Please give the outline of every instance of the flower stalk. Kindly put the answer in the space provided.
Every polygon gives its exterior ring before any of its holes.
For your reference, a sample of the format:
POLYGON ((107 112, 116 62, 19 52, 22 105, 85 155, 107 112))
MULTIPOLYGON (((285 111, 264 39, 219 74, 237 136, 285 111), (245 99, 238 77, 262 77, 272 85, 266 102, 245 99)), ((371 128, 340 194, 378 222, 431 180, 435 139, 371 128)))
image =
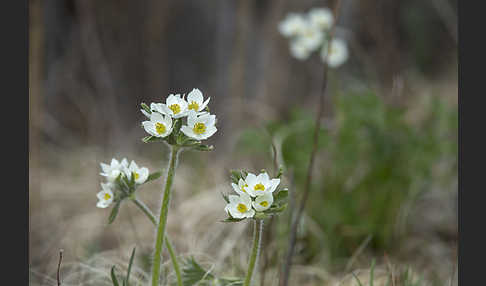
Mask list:
MULTIPOLYGON (((175 252, 169 239, 166 234, 165 237, 165 244, 170 256, 174 268, 175 274, 176 272, 177 284, 179 286, 183 286, 182 281, 180 267, 176 257, 175 252)), ((140 208, 142 211, 149 219, 154 225, 155 226, 157 226, 157 222, 156 218, 147 206, 142 202, 136 198, 135 197, 132 201, 134 202, 136 206, 140 208)))
POLYGON ((171 191, 171 187, 173 182, 177 160, 178 155, 179 151, 179 147, 174 145, 170 147, 171 149, 170 157, 166 179, 164 194, 159 217, 159 223, 157 226, 157 231, 155 247, 155 252, 152 265, 152 286, 159 286, 160 274, 160 269, 162 257, 162 246, 164 243, 165 234, 165 230, 167 222, 168 211, 170 199, 171 191))
POLYGON ((258 260, 262 235, 263 229, 263 220, 261 219, 256 219, 254 222, 254 231, 253 242, 252 251, 250 255, 249 263, 246 277, 243 285, 245 286, 249 286, 251 285, 252 275, 255 268, 256 263, 258 260))

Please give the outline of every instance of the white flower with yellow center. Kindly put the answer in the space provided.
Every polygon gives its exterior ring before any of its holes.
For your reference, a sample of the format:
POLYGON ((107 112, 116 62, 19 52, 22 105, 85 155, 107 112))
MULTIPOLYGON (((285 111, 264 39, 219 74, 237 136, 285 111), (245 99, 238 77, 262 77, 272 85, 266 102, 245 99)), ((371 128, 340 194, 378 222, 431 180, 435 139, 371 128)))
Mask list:
POLYGON ((310 10, 308 15, 310 23, 316 27, 322 30, 328 30, 332 27, 334 20, 333 14, 330 9, 326 8, 317 8, 310 10))
POLYGON ((348 50, 346 42, 340 39, 333 39, 330 44, 330 52, 328 56, 327 55, 327 51, 328 46, 326 43, 323 47, 321 51, 321 58, 323 62, 326 62, 326 55, 327 59, 328 66, 334 68, 339 66, 343 64, 348 58, 348 50))
POLYGON ((216 120, 216 116, 205 112, 197 114, 194 110, 190 110, 188 114, 187 121, 187 125, 182 125, 181 130, 185 135, 189 137, 197 140, 201 140, 206 139, 213 135, 217 130, 215 126, 216 120))
POLYGON ((97 194, 98 202, 96 206, 99 208, 105 208, 109 206, 113 201, 114 197, 114 195, 111 189, 113 188, 113 184, 111 183, 101 183, 102 190, 97 194))
POLYGON ((261 196, 256 197, 255 201, 252 202, 252 204, 255 210, 259 212, 263 211, 267 209, 272 205, 273 201, 273 195, 270 193, 268 193, 261 196))
POLYGON ((283 36, 288 37, 292 37, 297 35, 301 33, 305 28, 307 24, 303 16, 299 14, 295 13, 289 13, 286 18, 282 21, 280 23, 278 27, 279 31, 283 36))
POLYGON ((138 165, 132 160, 129 166, 126 171, 126 175, 128 179, 131 179, 132 174, 133 174, 135 183, 139 184, 143 184, 147 179, 149 175, 149 171, 148 168, 144 167, 138 167, 138 165))
POLYGON ((207 98, 206 102, 204 100, 202 92, 198 89, 194 88, 188 95, 187 98, 188 110, 193 110, 197 112, 203 111, 205 107, 206 107, 209 102, 210 98, 207 98))
POLYGON ((104 163, 100 163, 103 172, 99 174, 102 176, 105 176, 109 182, 113 182, 124 169, 128 167, 128 163, 126 159, 124 158, 121 162, 121 163, 117 160, 113 158, 110 164, 111 165, 108 165, 104 163))
POLYGON ((225 210, 231 217, 239 219, 250 218, 254 216, 255 212, 252 208, 252 201, 250 196, 246 194, 242 194, 239 196, 233 195, 229 195, 228 200, 229 198, 229 204, 226 205, 225 210))
POLYGON ((237 186, 235 183, 233 183, 231 184, 236 193, 240 194, 247 194, 248 196, 247 187, 248 189, 248 184, 242 179, 240 177, 238 184, 237 186))
POLYGON ((180 94, 170 94, 166 100, 166 104, 151 104, 151 109, 152 109, 160 113, 169 115, 173 118, 179 118, 183 117, 187 115, 188 107, 188 103, 182 98, 181 98, 180 94))
POLYGON ((163 115, 157 112, 152 112, 152 114, 150 114, 150 121, 146 121, 142 122, 142 124, 147 133, 151 135, 156 137, 163 138, 171 134, 172 130, 172 121, 171 117, 167 115, 163 115))
POLYGON ((262 195, 272 194, 280 183, 280 179, 276 178, 277 179, 270 179, 267 173, 260 173, 257 177, 255 174, 249 173, 245 179, 245 182, 249 185, 246 189, 249 195, 253 197, 264 196, 262 195))

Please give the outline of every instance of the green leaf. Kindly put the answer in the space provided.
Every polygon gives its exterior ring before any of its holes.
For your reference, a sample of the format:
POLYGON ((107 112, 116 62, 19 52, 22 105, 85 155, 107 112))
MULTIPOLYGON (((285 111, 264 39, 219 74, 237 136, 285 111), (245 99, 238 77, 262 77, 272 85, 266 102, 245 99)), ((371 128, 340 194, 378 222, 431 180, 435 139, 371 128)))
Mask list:
POLYGON ((145 183, 150 181, 158 179, 160 176, 161 178, 162 172, 158 171, 160 172, 156 172, 149 174, 149 175, 146 181, 145 182, 145 183))
POLYGON ((283 165, 280 165, 278 170, 278 174, 277 174, 276 178, 281 178, 282 175, 284 171, 283 165))
POLYGON ((192 286, 197 284, 203 281, 208 281, 212 280, 216 277, 213 275, 198 264, 192 256, 191 258, 187 259, 185 264, 182 270, 182 282, 184 286, 192 286))
POLYGON ((114 271, 115 267, 114 265, 111 269, 111 278, 114 286, 119 286, 119 284, 114 271))
POLYGON ((361 282, 357 276, 353 273, 352 274, 356 280, 359 286, 363 286, 361 282))
POLYGON ((144 103, 141 103, 142 110, 143 108, 147 113, 151 114, 152 112, 150 108, 144 103))
POLYGON ((230 170, 231 175, 230 177, 233 183, 238 184, 239 179, 242 178, 242 175, 240 171, 234 170, 230 170))
POLYGON ((214 150, 214 146, 212 145, 207 145, 201 144, 193 148, 196 150, 201 151, 210 151, 214 150))
POLYGON ((165 140, 162 138, 161 138, 154 136, 150 135, 152 136, 147 136, 141 139, 145 143, 157 142, 161 142, 165 140))
POLYGON ((120 206, 121 202, 122 201, 118 201, 113 208, 109 216, 108 220, 108 224, 111 224, 115 219, 119 211, 120 206))
POLYGON ((222 277, 218 279, 219 284, 216 285, 225 286, 243 286, 244 283, 243 278, 233 277, 222 277))
POLYGON ((370 283, 369 281, 370 286, 373 286, 374 280, 373 282, 374 278, 374 271, 375 263, 375 259, 372 259, 372 263, 370 271, 370 283))
POLYGON ((220 221, 225 223, 232 222, 239 222, 245 219, 243 218, 244 219, 239 219, 231 217, 227 217, 229 218, 225 218, 227 219, 220 221))
POLYGON ((288 204, 286 203, 282 205, 277 207, 272 207, 264 211, 265 214, 269 214, 272 215, 277 214, 282 212, 286 209, 288 204))
POLYGON ((264 212, 256 212, 254 216, 255 219, 264 219, 268 217, 264 212))
POLYGON ((229 204, 230 202, 229 203, 229 198, 228 194, 222 193, 221 191, 221 194, 223 198, 226 202, 227 203, 229 204))
POLYGON ((281 190, 274 196, 274 201, 277 203, 279 203, 287 199, 289 192, 287 188, 285 188, 281 190))
POLYGON ((127 273, 125 280, 126 286, 129 286, 129 278, 135 254, 136 248, 135 246, 132 251, 128 266, 127 273))

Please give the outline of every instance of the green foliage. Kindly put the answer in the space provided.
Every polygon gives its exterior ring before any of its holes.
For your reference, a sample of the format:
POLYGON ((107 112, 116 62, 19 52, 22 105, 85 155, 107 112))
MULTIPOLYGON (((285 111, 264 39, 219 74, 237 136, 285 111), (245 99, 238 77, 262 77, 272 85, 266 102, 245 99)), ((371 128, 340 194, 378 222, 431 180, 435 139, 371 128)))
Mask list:
POLYGON ((241 278, 233 277, 217 277, 209 271, 205 269, 199 264, 196 261, 193 257, 187 259, 184 266, 182 270, 182 277, 183 285, 186 286, 198 285, 205 286, 240 286, 244 284, 241 278))
MULTIPOLYGON (((129 286, 129 279, 132 266, 135 254, 135 252, 136 248, 134 247, 132 251, 128 266, 127 273, 125 277, 122 281, 122 286, 129 286)), ((112 266, 110 273, 111 278, 112 280, 113 286, 119 286, 118 278, 116 277, 115 270, 115 266, 112 266)))
MULTIPOLYGON (((313 176, 311 198, 307 203, 306 212, 318 225, 324 233, 324 239, 305 232, 299 239, 305 244, 303 256, 308 259, 322 256, 323 252, 330 254, 330 260, 349 257, 353 252, 368 235, 373 236, 369 246, 379 252, 392 246, 394 242, 398 242, 395 232, 397 221, 405 207, 411 205, 416 198, 434 184, 444 182, 455 177, 457 165, 457 110, 451 108, 437 97, 433 97, 419 108, 424 108, 425 117, 409 122, 405 109, 388 105, 379 97, 371 93, 342 95, 335 98, 334 121, 330 126, 325 124, 319 134, 318 146, 319 150, 313 176), (453 162, 439 172, 436 166, 443 161, 453 162)), ((286 121, 268 123, 268 128, 274 138, 281 141, 282 158, 286 170, 291 170, 297 197, 303 189, 313 142, 314 121, 313 115, 306 111, 294 110, 286 121)), ((265 138, 264 132, 253 129, 243 134, 239 145, 244 154, 256 154, 260 157, 272 148, 269 142, 244 148, 242 142, 250 141, 247 136, 265 138)), ((289 227, 285 224, 280 227, 285 228, 284 236, 289 227)))

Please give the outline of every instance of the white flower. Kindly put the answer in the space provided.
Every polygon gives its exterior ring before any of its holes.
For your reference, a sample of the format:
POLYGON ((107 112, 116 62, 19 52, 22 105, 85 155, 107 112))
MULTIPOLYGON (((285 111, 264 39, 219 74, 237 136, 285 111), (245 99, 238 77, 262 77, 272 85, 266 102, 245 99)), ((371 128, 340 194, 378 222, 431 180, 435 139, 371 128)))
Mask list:
POLYGON ((259 212, 263 211, 267 209, 272 205, 273 201, 273 196, 271 193, 267 193, 267 194, 260 196, 257 197, 252 203, 253 206, 255 210, 259 212))
POLYGON ((280 23, 278 27, 280 33, 286 37, 290 37, 295 36, 301 33, 307 24, 303 16, 299 14, 295 13, 289 13, 286 18, 282 21, 280 23))
POLYGON ((249 195, 253 197, 260 196, 273 193, 280 182, 280 179, 270 179, 267 173, 261 173, 257 176, 251 173, 248 174, 245 180, 248 185, 246 189, 249 195))
POLYGON ((140 109, 141 112, 148 118, 150 118, 150 115, 152 115, 143 109, 140 109))
POLYGON ((252 201, 250 196, 245 194, 239 195, 241 196, 231 195, 229 197, 229 204, 226 205, 225 210, 231 217, 239 219, 246 218, 250 218, 254 216, 255 212, 256 211, 252 209, 252 201))
POLYGON ((128 179, 131 179, 131 175, 133 174, 135 183, 139 184, 143 184, 147 179, 149 175, 149 172, 148 168, 144 167, 139 168, 137 164, 132 160, 130 164, 125 173, 128 179))
POLYGON ((334 21, 333 13, 332 13, 330 9, 326 8, 314 8, 316 9, 312 9, 309 13, 309 20, 311 24, 320 29, 326 30, 330 29, 334 21))
POLYGON ((169 135, 172 131, 172 121, 171 117, 167 115, 163 115, 157 112, 153 112, 150 116, 150 121, 146 121, 142 122, 142 124, 144 128, 149 134, 154 136, 157 137, 163 138, 169 135))
POLYGON ((187 121, 187 125, 183 125, 180 130, 187 136, 194 139, 199 140, 207 139, 214 134, 217 130, 215 126, 216 116, 205 112, 197 114, 194 110, 190 110, 188 114, 187 121))
POLYGON ((232 182, 232 186, 235 191, 236 192, 241 195, 242 194, 247 194, 248 196, 248 193, 246 189, 248 188, 248 184, 242 179, 240 177, 238 184, 239 185, 237 185, 233 183, 232 182))
POLYGON ((105 208, 109 206, 112 202, 114 198, 114 195, 111 189, 112 189, 113 185, 112 183, 101 183, 102 190, 97 194, 98 202, 96 206, 99 208, 105 208))
MULTIPOLYGON (((328 57, 327 58, 328 66, 334 68, 339 66, 345 62, 348 58, 348 51, 347 47, 346 42, 340 39, 333 39, 330 44, 330 52, 328 57)), ((321 51, 321 58, 323 62, 326 62, 327 49, 327 45, 324 45, 321 51)))
POLYGON ((104 163, 100 163, 103 172, 99 174, 102 176, 105 176, 109 182, 113 182, 124 169, 128 167, 128 162, 125 157, 121 162, 121 163, 117 160, 113 158, 110 165, 108 165, 104 163))
POLYGON ((311 52, 302 42, 303 41, 293 40, 290 44, 290 51, 293 57, 294 56, 296 59, 301 60, 305 60, 310 56, 311 52))
POLYGON ((187 115, 188 107, 188 105, 186 101, 178 94, 174 95, 175 94, 170 94, 166 100, 166 104, 151 104, 151 108, 160 113, 169 115, 174 118, 179 118, 183 117, 187 115))
POLYGON ((311 51, 315 51, 316 50, 323 44, 324 40, 324 35, 322 31, 318 28, 308 23, 304 28, 302 32, 298 34, 297 38, 293 41, 297 41, 298 44, 304 46, 307 50, 311 51))
POLYGON ((208 97, 206 101, 203 101, 203 96, 202 92, 198 89, 195 88, 188 94, 187 99, 188 106, 188 110, 193 110, 197 112, 201 111, 206 107, 209 102, 210 98, 209 99, 208 97))

